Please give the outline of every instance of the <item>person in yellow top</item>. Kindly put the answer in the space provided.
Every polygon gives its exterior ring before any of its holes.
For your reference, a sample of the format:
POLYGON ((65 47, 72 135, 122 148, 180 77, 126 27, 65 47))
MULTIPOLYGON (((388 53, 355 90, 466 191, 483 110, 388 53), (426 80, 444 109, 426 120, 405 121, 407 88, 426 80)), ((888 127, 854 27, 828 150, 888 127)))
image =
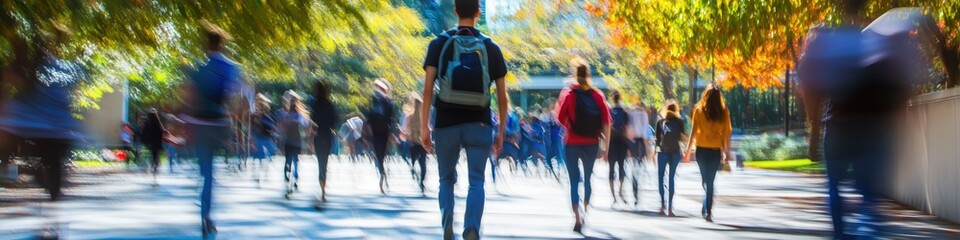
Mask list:
POLYGON ((726 163, 730 150, 730 138, 732 130, 729 112, 724 103, 721 91, 715 84, 707 87, 692 114, 692 132, 685 153, 685 158, 689 158, 692 146, 696 146, 696 160, 699 167, 702 179, 702 184, 705 190, 705 197, 701 213, 706 221, 712 222, 712 211, 715 175, 722 165, 726 163))

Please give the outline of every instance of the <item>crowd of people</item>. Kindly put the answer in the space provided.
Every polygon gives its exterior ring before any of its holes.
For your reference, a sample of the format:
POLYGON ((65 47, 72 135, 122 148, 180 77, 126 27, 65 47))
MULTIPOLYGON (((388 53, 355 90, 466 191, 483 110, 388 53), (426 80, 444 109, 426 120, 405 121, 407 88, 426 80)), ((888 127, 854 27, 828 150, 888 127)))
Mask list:
MULTIPOLYGON (((171 170, 184 157, 196 158, 203 181, 200 193, 201 227, 205 237, 217 232, 211 213, 213 193, 214 158, 223 148, 243 159, 249 151, 256 181, 263 179, 273 155, 283 153, 285 198, 299 191, 299 156, 312 152, 318 161, 321 192, 317 207, 326 203, 328 166, 336 153, 345 153, 350 162, 372 161, 378 174, 380 192, 387 196, 389 187, 385 164, 392 152, 409 163, 410 173, 425 196, 429 156, 435 156, 443 234, 445 239, 453 239, 454 193, 458 163, 467 162, 468 192, 462 232, 463 239, 478 239, 484 210, 486 169, 489 162, 494 184, 502 177, 502 170, 560 180, 566 175, 574 221, 573 231, 582 232, 591 202, 594 167, 598 159, 607 162, 609 189, 615 203, 629 204, 623 188, 633 187, 633 205, 639 204, 640 179, 638 171, 644 162, 656 162, 660 215, 674 216, 675 175, 680 162, 695 161, 701 175, 704 197, 701 212, 705 221, 712 222, 716 174, 732 158, 730 114, 719 86, 707 85, 697 105, 684 114, 676 101, 668 99, 663 106, 647 106, 636 100, 631 107, 624 100, 630 93, 614 91, 606 93, 592 84, 590 64, 581 57, 571 60, 570 81, 557 97, 527 111, 510 105, 505 79, 508 69, 501 47, 475 27, 480 13, 478 0, 458 0, 455 7, 459 26, 437 36, 428 45, 423 66, 425 73, 422 92, 406 94, 399 101, 387 79, 375 79, 369 104, 357 113, 341 113, 331 97, 331 89, 321 80, 304 96, 293 89, 284 93, 277 106, 264 94, 253 95, 246 128, 238 128, 237 115, 228 104, 230 95, 241 87, 240 67, 222 52, 229 35, 210 23, 204 26, 206 62, 186 73, 185 102, 178 114, 152 109, 134 124, 123 126, 122 139, 137 160, 143 147, 149 151, 149 173, 158 174, 161 154, 166 153, 171 170)), ((62 159, 66 159, 71 140, 78 140, 79 125, 70 115, 69 92, 84 74, 69 61, 60 59, 55 45, 70 34, 64 28, 44 35, 46 52, 35 60, 17 52, 14 68, 4 70, 4 81, 24 89, 17 97, 4 101, 0 121, 0 159, 8 158, 19 141, 31 140, 38 148, 46 170, 45 186, 54 200, 61 198, 62 159), (34 72, 57 73, 34 76, 34 72)), ((889 142, 889 121, 864 120, 863 116, 887 118, 899 102, 886 102, 885 106, 863 110, 856 98, 833 98, 825 121, 830 129, 826 139, 831 212, 837 238, 845 238, 842 201, 838 188, 840 176, 852 164, 868 205, 876 199, 875 188, 865 183, 876 182, 868 166, 854 156, 889 157, 870 151, 889 142)), ((828 72, 826 61, 841 59, 815 50, 848 40, 851 31, 841 28, 813 40, 803 74, 828 72)), ((810 78, 839 79, 844 76, 814 76, 810 78)), ((823 96, 834 94, 825 83, 823 96)))

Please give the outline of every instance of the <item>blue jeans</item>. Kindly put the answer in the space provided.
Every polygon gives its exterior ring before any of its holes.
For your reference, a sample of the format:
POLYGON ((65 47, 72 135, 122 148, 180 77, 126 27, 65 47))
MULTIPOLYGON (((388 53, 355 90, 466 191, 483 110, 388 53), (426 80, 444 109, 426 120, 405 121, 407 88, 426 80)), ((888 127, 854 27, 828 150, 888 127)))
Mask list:
POLYGON ((705 190, 705 196, 701 214, 712 214, 712 210, 714 195, 714 181, 721 166, 722 155, 721 150, 698 147, 696 151, 696 160, 699 167, 702 180, 702 185, 705 190))
POLYGON ((201 193, 201 219, 210 219, 210 213, 212 205, 213 171, 213 163, 214 153, 219 150, 224 148, 224 141, 229 135, 229 127, 225 126, 212 126, 192 124, 190 126, 193 131, 194 150, 199 162, 201 176, 203 177, 203 185, 201 193))
POLYGON ((314 137, 314 145, 315 153, 318 163, 318 177, 321 184, 325 186, 327 173, 327 168, 330 154, 333 146, 333 142, 335 141, 333 136, 318 135, 314 137))
POLYGON ((303 149, 299 146, 287 145, 284 148, 285 161, 284 168, 284 178, 286 182, 290 182, 292 177, 292 181, 296 184, 299 178, 299 174, 298 173, 299 169, 298 165, 299 161, 299 155, 303 149))
POLYGON ((669 203, 672 209, 673 203, 672 205, 675 191, 675 174, 682 155, 680 152, 660 152, 658 155, 658 188, 661 202, 661 206, 666 206, 666 203, 669 203), (664 177, 669 164, 669 169, 668 186, 665 186, 664 177), (669 196, 667 201, 665 199, 664 187, 668 187, 669 196))
POLYGON ((570 157, 566 160, 566 165, 568 172, 571 194, 571 201, 574 206, 578 206, 580 201, 579 190, 579 184, 583 179, 584 185, 584 201, 589 203, 592 192, 591 180, 594 164, 597 158, 599 148, 599 144, 591 144, 589 145, 567 145, 565 151, 566 157, 570 157), (581 180, 580 161, 584 162, 583 173, 584 176, 581 180))
POLYGON ((268 136, 262 136, 256 135, 258 136, 254 136, 255 146, 254 157, 262 163, 263 159, 273 157, 276 153, 276 147, 272 137, 268 136))
POLYGON ((178 154, 178 147, 171 144, 165 143, 163 143, 163 147, 165 148, 168 158, 168 164, 170 172, 174 172, 174 165, 179 161, 178 154))
MULTIPOLYGON (((856 188, 862 196, 862 201, 857 212, 866 217, 860 221, 868 225, 874 225, 882 222, 882 216, 876 208, 879 198, 879 187, 883 185, 881 178, 886 176, 887 165, 893 157, 893 136, 888 127, 881 124, 854 124, 856 125, 833 126, 827 126, 824 135, 824 144, 825 162, 827 169, 827 179, 829 199, 829 210, 832 220, 834 237, 840 239, 848 239, 854 237, 844 232, 846 225, 842 216, 849 211, 843 205, 844 200, 840 193, 839 186, 842 180, 847 177, 848 171, 852 167, 856 188)), ((882 233, 878 227, 874 229, 882 233)))
POLYGON ((464 223, 464 233, 471 230, 479 232, 485 199, 484 186, 486 165, 494 139, 492 126, 480 123, 469 123, 449 127, 436 129, 433 134, 438 163, 438 171, 440 179, 439 202, 442 218, 442 226, 445 233, 452 232, 454 209, 454 194, 453 189, 457 179, 456 165, 459 161, 461 149, 466 150, 468 168, 469 186, 464 223))

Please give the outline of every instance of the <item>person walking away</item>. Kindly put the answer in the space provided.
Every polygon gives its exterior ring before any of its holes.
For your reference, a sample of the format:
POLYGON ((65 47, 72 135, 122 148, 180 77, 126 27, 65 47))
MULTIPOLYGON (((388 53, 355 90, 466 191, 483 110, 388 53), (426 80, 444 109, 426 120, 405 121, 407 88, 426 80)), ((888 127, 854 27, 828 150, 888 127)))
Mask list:
POLYGON ((636 107, 627 111, 630 117, 630 124, 633 134, 633 138, 629 149, 634 161, 633 175, 631 178, 634 200, 634 206, 639 205, 640 193, 640 181, 644 160, 648 155, 648 149, 650 145, 651 135, 650 133, 649 116, 642 101, 638 101, 636 107))
POLYGON ((142 130, 142 141, 143 143, 151 153, 151 160, 149 170, 153 176, 155 186, 157 184, 156 180, 160 159, 160 154, 163 149, 162 147, 164 132, 166 131, 163 127, 158 113, 156 109, 151 109, 147 115, 147 118, 144 123, 142 130))
POLYGON ((163 119, 166 123, 161 126, 166 130, 163 139, 163 147, 166 151, 168 160, 169 173, 174 173, 174 166, 182 164, 180 161, 181 155, 180 153, 186 141, 182 125, 183 125, 183 121, 168 112, 163 114, 163 119))
POLYGON ((10 87, 16 88, 17 92, 11 96, 5 94, 0 101, 0 162, 11 161, 19 146, 26 146, 26 141, 32 142, 39 151, 34 151, 42 164, 41 174, 38 178, 53 201, 60 200, 63 195, 61 188, 63 180, 63 161, 67 158, 74 141, 82 140, 80 136, 81 123, 71 115, 72 92, 87 76, 79 65, 70 60, 62 59, 62 48, 72 33, 60 23, 54 23, 54 29, 50 31, 37 30, 35 38, 29 41, 12 32, 4 32, 4 36, 12 48, 10 62, 1 68, 0 91, 6 94, 10 87), (37 49, 32 52, 28 49, 37 49))
POLYGON ((230 38, 225 32, 215 25, 203 22, 203 32, 208 60, 194 71, 189 73, 187 84, 188 98, 186 102, 188 110, 186 114, 181 117, 188 125, 191 130, 191 135, 190 139, 199 162, 201 175, 203 176, 203 185, 201 193, 201 228, 204 238, 210 237, 217 231, 210 215, 212 204, 213 172, 213 162, 214 152, 224 148, 224 140, 230 136, 230 130, 231 122, 226 104, 229 93, 239 85, 240 70, 238 64, 229 59, 222 53, 224 44, 230 38))
POLYGON ((322 81, 317 81, 314 85, 314 98, 310 119, 315 120, 313 141, 316 156, 318 163, 318 176, 321 189, 321 193, 320 202, 326 202, 326 186, 328 163, 335 137, 334 132, 339 116, 330 96, 330 88, 322 81))
POLYGON ((611 120, 612 120, 610 136, 609 148, 607 156, 609 171, 609 181, 611 194, 614 200, 615 205, 617 201, 617 193, 615 190, 615 182, 619 176, 619 191, 620 200, 625 204, 627 203, 623 195, 623 188, 626 177, 625 162, 627 156, 628 150, 633 138, 631 120, 626 110, 622 105, 622 97, 620 91, 614 91, 611 95, 614 105, 610 110, 611 120))
POLYGON ((424 63, 425 75, 421 124, 421 142, 428 151, 435 151, 438 159, 438 173, 440 177, 440 187, 439 198, 444 239, 453 239, 454 188, 457 178, 456 168, 461 150, 465 150, 468 164, 469 186, 464 223, 463 238, 468 240, 479 239, 481 223, 484 206, 484 187, 486 163, 493 145, 493 152, 499 152, 502 146, 506 125, 500 124, 495 139, 490 116, 490 85, 495 83, 497 99, 499 122, 506 122, 508 102, 505 83, 507 68, 501 48, 489 38, 478 31, 475 26, 480 16, 480 0, 456 0, 454 11, 458 17, 458 27, 443 33, 430 42, 424 63), (431 105, 436 108, 433 139, 429 133, 427 121, 431 119, 430 109, 431 105), (433 140, 436 140, 436 146, 434 150, 433 140), (438 91, 434 92, 436 86, 438 91))
POLYGON ((589 207, 589 203, 592 192, 591 179, 594 164, 598 156, 606 156, 606 152, 598 154, 601 149, 606 149, 610 142, 611 122, 610 108, 603 93, 593 87, 589 77, 590 73, 589 66, 585 59, 577 58, 572 61, 574 76, 577 82, 562 90, 558 98, 559 109, 557 117, 567 131, 565 155, 570 185, 572 207, 575 217, 574 231, 581 232, 584 222, 583 212, 581 211, 579 192, 579 182, 584 181, 583 211, 589 207), (580 163, 583 162, 583 178, 581 179, 580 163))
POLYGON ((685 160, 689 158, 693 146, 696 146, 696 161, 699 167, 702 180, 702 185, 705 190, 705 196, 701 213, 706 221, 712 222, 712 212, 714 192, 714 181, 717 173, 723 164, 727 164, 728 158, 732 156, 730 149, 730 138, 732 130, 729 112, 725 105, 722 95, 718 86, 711 84, 706 89, 693 111, 692 118, 692 130, 684 156, 685 160))
MULTIPOLYGON (((900 122, 911 96, 913 80, 924 80, 914 76, 927 76, 924 60, 919 47, 930 47, 916 44, 924 36, 917 26, 937 26, 924 16, 923 22, 900 25, 896 22, 878 20, 864 29, 863 13, 868 1, 862 0, 844 0, 842 5, 843 13, 840 26, 817 28, 811 31, 797 72, 801 78, 804 101, 825 101, 821 117, 824 127, 823 152, 827 170, 828 202, 833 228, 833 239, 879 239, 884 237, 883 217, 877 206, 880 199, 880 192, 888 175, 894 157, 896 124, 900 122), (849 231, 843 215, 854 212, 847 207, 839 185, 849 173, 853 175, 856 190, 863 196, 856 211, 860 217, 858 226, 849 231)), ((902 14, 897 14, 894 21, 911 21, 902 14)))
POLYGON ((548 150, 548 154, 547 159, 557 159, 558 166, 565 164, 564 157, 564 127, 559 121, 556 116, 558 109, 558 102, 556 98, 552 98, 548 101, 550 107, 549 112, 545 112, 545 121, 549 127, 550 133, 550 146, 548 150))
POLYGON ((266 173, 270 161, 276 154, 277 149, 275 140, 278 135, 277 131, 278 125, 272 114, 270 114, 271 107, 270 106, 271 102, 264 94, 258 94, 257 97, 256 109, 252 115, 252 134, 254 141, 254 157, 257 161, 258 169, 255 170, 255 177, 259 187, 266 173), (265 158, 269 163, 264 163, 265 158))
POLYGON ((416 175, 421 194, 425 195, 425 188, 424 181, 426 174, 426 160, 427 154, 421 142, 420 138, 422 130, 420 126, 421 110, 422 101, 418 95, 411 94, 410 102, 413 107, 411 113, 406 116, 405 124, 402 128, 404 134, 408 140, 410 157, 413 165, 419 164, 419 174, 416 175))
POLYGON ((364 116, 367 121, 364 130, 369 137, 374 150, 375 164, 379 177, 379 185, 381 194, 386 195, 385 186, 387 183, 387 178, 385 168, 385 160, 390 140, 392 136, 391 127, 395 121, 396 111, 391 98, 389 85, 385 79, 378 79, 374 81, 375 91, 372 97, 372 102, 368 109, 364 110, 364 116))
POLYGON ((277 118, 283 133, 283 146, 285 159, 284 170, 284 178, 286 185, 286 191, 284 197, 288 199, 293 192, 299 190, 298 179, 299 181, 299 155, 303 149, 304 135, 303 133, 311 124, 308 113, 301 101, 301 97, 291 90, 288 90, 284 97, 284 107, 278 114, 277 118))
POLYGON ((658 185, 658 190, 660 197, 661 206, 659 212, 660 215, 666 215, 665 210, 669 203, 668 214, 672 217, 676 216, 673 211, 673 199, 675 192, 675 177, 678 166, 682 158, 681 142, 689 140, 684 132, 686 128, 684 121, 678 112, 680 108, 675 102, 669 102, 663 113, 663 118, 656 123, 656 145, 659 150, 657 154, 658 185), (669 165, 669 172, 667 185, 666 186, 664 178, 669 165), (669 195, 665 196, 664 187, 666 187, 669 195))

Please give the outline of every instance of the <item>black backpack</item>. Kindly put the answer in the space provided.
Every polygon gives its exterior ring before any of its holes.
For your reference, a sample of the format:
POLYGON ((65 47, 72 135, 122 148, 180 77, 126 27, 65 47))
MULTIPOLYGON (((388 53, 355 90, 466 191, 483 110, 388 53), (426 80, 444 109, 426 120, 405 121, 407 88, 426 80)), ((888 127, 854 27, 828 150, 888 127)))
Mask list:
POLYGON ((629 121, 629 117, 624 109, 620 105, 615 107, 611 108, 611 115, 612 119, 611 130, 611 139, 626 139, 626 126, 629 121))
POLYGON ((683 134, 684 128, 683 123, 679 120, 671 118, 663 118, 657 124, 657 144, 660 148, 662 152, 680 152, 680 147, 681 135, 683 134))
POLYGON ((585 137, 599 137, 602 130, 602 115, 599 105, 593 96, 593 89, 587 90, 575 89, 573 90, 576 100, 575 110, 574 112, 576 116, 572 122, 571 129, 577 135, 585 137))
POLYGON ((390 133, 390 127, 392 124, 392 119, 394 112, 393 106, 389 99, 380 95, 378 95, 373 98, 372 104, 366 114, 366 123, 370 128, 373 133, 380 134, 390 133))

